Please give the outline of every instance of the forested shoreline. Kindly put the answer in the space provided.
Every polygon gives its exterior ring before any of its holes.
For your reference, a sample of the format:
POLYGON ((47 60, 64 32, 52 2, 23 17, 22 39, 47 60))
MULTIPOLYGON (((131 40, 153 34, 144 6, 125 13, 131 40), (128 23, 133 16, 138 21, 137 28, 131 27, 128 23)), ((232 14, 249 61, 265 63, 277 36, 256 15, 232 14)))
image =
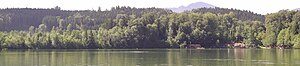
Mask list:
POLYGON ((72 11, 62 10, 58 7, 47 9, 23 8, 14 8, 0 9, 0 48, 15 49, 97 49, 108 48, 106 49, 115 48, 184 48, 190 44, 199 44, 203 47, 208 48, 221 48, 228 47, 228 44, 237 43, 242 43, 248 46, 259 47, 267 47, 274 48, 278 47, 287 48, 300 48, 300 11, 282 10, 278 12, 265 15, 256 14, 250 11, 233 9, 219 8, 201 8, 179 13, 172 12, 171 10, 160 8, 145 8, 123 7, 117 6, 107 10, 101 10, 100 6, 98 10, 92 10, 72 11))

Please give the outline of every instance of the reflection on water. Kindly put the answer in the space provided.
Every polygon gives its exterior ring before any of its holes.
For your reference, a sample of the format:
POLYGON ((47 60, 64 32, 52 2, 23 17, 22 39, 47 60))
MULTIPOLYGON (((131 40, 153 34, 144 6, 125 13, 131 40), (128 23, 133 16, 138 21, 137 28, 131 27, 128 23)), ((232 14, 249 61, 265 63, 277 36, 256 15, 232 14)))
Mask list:
POLYGON ((296 49, 286 49, 282 50, 274 49, 202 49, 198 50, 182 49, 124 49, 106 50, 103 49, 99 50, 2 50, 0 53, 0 66, 275 66, 273 65, 280 66, 300 66, 300 50, 296 49))

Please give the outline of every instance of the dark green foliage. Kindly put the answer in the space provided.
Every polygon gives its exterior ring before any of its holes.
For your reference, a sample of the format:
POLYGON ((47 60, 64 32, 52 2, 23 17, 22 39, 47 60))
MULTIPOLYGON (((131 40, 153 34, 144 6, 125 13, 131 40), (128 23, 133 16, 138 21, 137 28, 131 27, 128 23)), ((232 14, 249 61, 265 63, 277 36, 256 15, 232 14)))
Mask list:
POLYGON ((245 20, 258 21, 264 21, 264 17, 265 19, 264 15, 259 14, 251 12, 252 11, 242 10, 234 9, 230 8, 232 9, 222 8, 217 7, 215 8, 203 8, 193 9, 192 12, 199 13, 205 13, 210 12, 216 14, 224 14, 228 13, 233 12, 234 14, 237 18, 237 19, 245 21, 245 20))

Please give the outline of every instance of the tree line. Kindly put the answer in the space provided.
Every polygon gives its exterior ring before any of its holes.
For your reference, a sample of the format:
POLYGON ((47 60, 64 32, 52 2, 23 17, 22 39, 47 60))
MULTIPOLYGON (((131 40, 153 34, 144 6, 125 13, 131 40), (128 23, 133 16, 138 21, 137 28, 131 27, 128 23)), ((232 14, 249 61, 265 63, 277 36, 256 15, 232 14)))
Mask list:
POLYGON ((296 11, 284 10, 275 13, 264 15, 256 14, 252 12, 233 9, 215 8, 201 8, 181 13, 176 13, 167 9, 157 8, 139 8, 119 6, 111 8, 110 10, 98 10, 70 11, 62 10, 58 7, 50 9, 33 9, 29 8, 19 9, 0 9, 0 23, 1 27, 0 38, 0 48, 19 49, 86 49, 109 48, 183 48, 190 44, 200 44, 204 47, 226 47, 230 43, 243 43, 250 46, 264 46, 268 47, 285 46, 289 48, 293 47, 296 48, 300 47, 300 36, 298 33, 300 27, 299 27, 300 12, 296 11))

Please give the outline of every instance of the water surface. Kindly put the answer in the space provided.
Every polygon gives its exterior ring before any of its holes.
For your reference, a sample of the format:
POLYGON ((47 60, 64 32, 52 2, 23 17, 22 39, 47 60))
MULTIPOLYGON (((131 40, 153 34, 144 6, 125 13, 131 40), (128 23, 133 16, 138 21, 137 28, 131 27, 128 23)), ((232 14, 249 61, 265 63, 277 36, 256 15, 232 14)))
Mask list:
POLYGON ((300 66, 300 50, 296 49, 286 49, 282 50, 276 49, 102 49, 96 50, 2 50, 0 53, 0 66, 300 66))

